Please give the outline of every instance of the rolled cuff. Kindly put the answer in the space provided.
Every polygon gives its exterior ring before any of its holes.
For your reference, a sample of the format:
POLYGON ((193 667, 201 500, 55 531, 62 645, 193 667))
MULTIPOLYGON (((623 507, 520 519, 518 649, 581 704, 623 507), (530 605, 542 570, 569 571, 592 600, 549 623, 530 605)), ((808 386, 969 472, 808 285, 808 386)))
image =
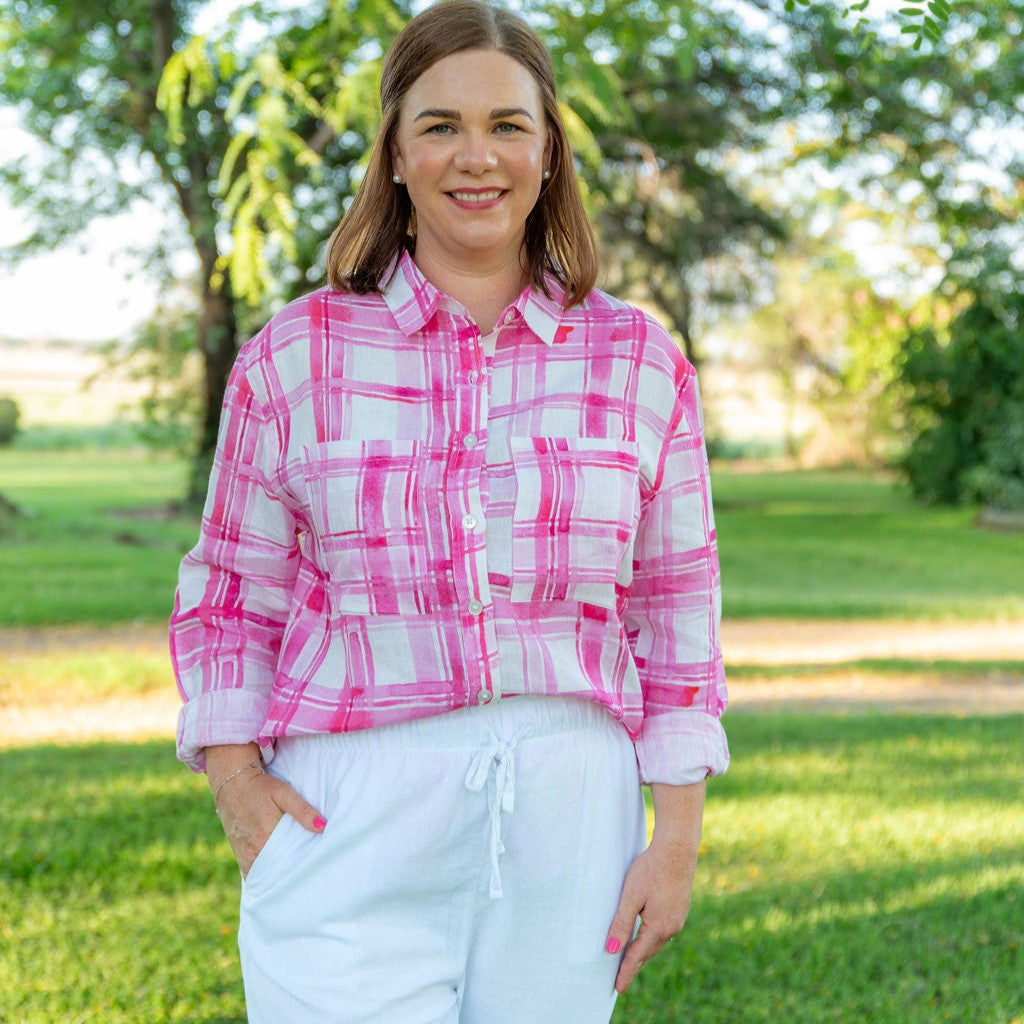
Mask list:
POLYGON ((177 734, 177 757, 195 772, 205 772, 204 747, 225 744, 241 744, 256 742, 267 716, 268 702, 266 697, 245 689, 234 688, 211 691, 201 694, 186 702, 179 712, 177 734))
POLYGON ((685 785, 698 782, 707 777, 723 774, 727 769, 730 758, 725 732, 719 719, 704 712, 681 710, 645 717, 641 732, 635 743, 641 781, 645 784, 658 783, 673 785, 685 785))

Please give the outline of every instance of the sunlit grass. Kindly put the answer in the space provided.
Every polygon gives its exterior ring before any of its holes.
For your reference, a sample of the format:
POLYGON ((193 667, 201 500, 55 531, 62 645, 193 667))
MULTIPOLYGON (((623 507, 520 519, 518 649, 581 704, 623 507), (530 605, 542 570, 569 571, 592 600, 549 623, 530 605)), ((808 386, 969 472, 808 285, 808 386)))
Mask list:
MULTIPOLYGON (((1021 976, 1024 969, 1024 759, 1020 759, 1021 716, 973 719, 848 715, 843 717, 734 714, 729 724, 734 763, 728 775, 711 782, 696 896, 687 931, 647 967, 616 1009, 615 1024, 732 1024, 754 1022, 881 1024, 1006 1024, 1024 1016, 1021 976)), ((28 748, 0 753, 0 942, 14 954, 0 958, 0 1006, 18 1024, 189 1022, 193 1024, 243 1024, 244 1015, 234 940, 238 879, 203 782, 174 761, 170 741, 28 748)))
POLYGON ((621 1000, 614 1019, 622 1024, 757 1022, 911 1024, 951 1021, 960 1024, 1007 1024, 1024 1016, 1024 991, 1019 982, 1024 961, 1024 817, 1018 797, 1024 786, 1024 763, 1019 755, 1023 718, 975 719, 844 716, 734 715, 729 723, 734 762, 728 775, 711 783, 697 895, 688 928, 664 957, 645 968, 636 987, 621 1000))
POLYGON ((118 645, 116 635, 98 646, 77 650, 73 645, 61 650, 0 652, 0 705, 9 706, 44 705, 49 698, 59 698, 62 703, 86 702, 106 697, 157 692, 170 692, 175 686, 166 644, 155 647, 150 643, 118 645))

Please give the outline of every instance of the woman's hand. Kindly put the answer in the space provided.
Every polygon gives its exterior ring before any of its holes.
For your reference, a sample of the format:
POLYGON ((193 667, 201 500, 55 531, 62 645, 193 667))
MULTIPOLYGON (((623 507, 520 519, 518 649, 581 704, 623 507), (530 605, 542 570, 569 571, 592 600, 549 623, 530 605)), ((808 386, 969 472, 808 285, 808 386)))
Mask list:
POLYGON ((253 745, 211 747, 206 749, 207 772, 212 792, 219 793, 217 808, 227 837, 243 877, 247 876, 253 863, 283 815, 288 813, 309 831, 320 834, 326 826, 326 820, 288 783, 255 769, 234 774, 238 769, 259 759, 258 748, 253 745))
POLYGON ((606 951, 616 955, 625 945, 626 949, 615 982, 618 993, 624 993, 640 968, 684 927, 688 914, 700 840, 705 782, 687 786, 670 786, 656 783, 651 786, 655 812, 655 828, 649 848, 634 860, 625 878, 619 904, 607 937, 606 951), (642 922, 635 937, 630 941, 638 915, 642 922))

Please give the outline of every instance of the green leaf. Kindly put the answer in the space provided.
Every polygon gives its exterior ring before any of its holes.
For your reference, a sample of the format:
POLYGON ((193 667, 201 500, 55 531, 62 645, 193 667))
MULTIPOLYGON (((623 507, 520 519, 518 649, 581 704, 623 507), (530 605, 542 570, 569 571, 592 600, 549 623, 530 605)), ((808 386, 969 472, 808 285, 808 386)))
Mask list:
POLYGON ((234 172, 235 165, 239 157, 249 144, 252 139, 252 133, 248 131, 240 131, 232 139, 222 159, 218 177, 217 190, 220 195, 225 195, 229 189, 234 172))

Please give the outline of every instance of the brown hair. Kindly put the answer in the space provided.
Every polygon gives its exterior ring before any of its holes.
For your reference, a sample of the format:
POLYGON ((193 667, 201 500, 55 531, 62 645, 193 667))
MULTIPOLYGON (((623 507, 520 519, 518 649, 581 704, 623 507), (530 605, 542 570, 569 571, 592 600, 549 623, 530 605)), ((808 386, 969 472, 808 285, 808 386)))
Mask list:
POLYGON ((524 243, 529 281, 547 294, 545 275, 551 274, 566 288, 565 308, 581 303, 597 281, 597 257, 594 233, 583 206, 570 148, 559 110, 551 59, 541 39, 520 18, 483 0, 444 0, 415 17, 398 35, 385 58, 380 87, 383 121, 370 154, 368 169, 352 203, 330 239, 327 256, 328 281, 334 289, 364 294, 381 290, 394 261, 409 244, 409 231, 414 212, 406 188, 392 182, 391 146, 398 128, 401 101, 417 79, 440 59, 467 50, 496 50, 514 59, 530 71, 539 88, 551 142, 551 174, 526 222, 524 243))

